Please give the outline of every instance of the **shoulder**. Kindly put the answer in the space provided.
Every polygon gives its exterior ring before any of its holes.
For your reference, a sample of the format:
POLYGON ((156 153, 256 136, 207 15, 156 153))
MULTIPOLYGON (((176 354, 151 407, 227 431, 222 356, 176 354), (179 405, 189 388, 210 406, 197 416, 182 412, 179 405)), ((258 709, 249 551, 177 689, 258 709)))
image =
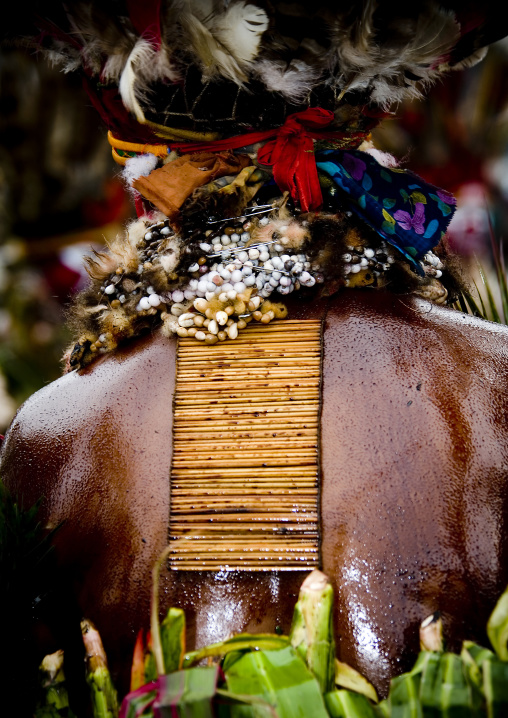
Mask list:
POLYGON ((2 448, 1 461, 2 477, 7 486, 29 504, 39 499, 43 494, 46 499, 64 473, 84 473, 87 462, 83 459, 85 454, 92 454, 91 448, 103 456, 114 456, 132 446, 135 436, 142 441, 146 432, 154 433, 156 424, 171 425, 171 418, 168 414, 167 396, 172 397, 174 385, 176 342, 157 333, 134 342, 112 355, 101 358, 85 370, 70 372, 33 394, 18 411, 8 431, 2 448))
POLYGON ((506 360, 508 356, 508 326, 489 322, 446 307, 441 307, 416 297, 396 295, 388 292, 348 291, 334 297, 327 312, 325 323, 325 352, 355 353, 359 359, 365 354, 371 357, 380 351, 391 353, 393 358, 408 356, 424 365, 427 359, 432 359, 444 366, 453 361, 456 369, 466 372, 482 370, 495 366, 503 377, 508 371, 506 360))

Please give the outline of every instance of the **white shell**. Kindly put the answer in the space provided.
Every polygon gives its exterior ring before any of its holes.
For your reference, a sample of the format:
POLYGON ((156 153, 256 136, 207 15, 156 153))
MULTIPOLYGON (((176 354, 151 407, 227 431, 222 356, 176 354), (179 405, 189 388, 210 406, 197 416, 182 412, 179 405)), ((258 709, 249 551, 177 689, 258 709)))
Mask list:
POLYGON ((228 327, 226 331, 230 339, 236 339, 238 335, 238 326, 235 322, 228 327))
POLYGON ((181 314, 178 319, 178 321, 179 325, 185 327, 189 327, 193 325, 194 323, 194 314, 189 312, 188 312, 181 314))
POLYGON ((228 315, 223 311, 218 311, 216 314, 216 320, 219 325, 222 326, 226 325, 228 320, 228 315))
POLYGON ((184 312, 185 311, 185 307, 181 304, 173 304, 170 310, 171 314, 177 317, 181 316, 184 312))

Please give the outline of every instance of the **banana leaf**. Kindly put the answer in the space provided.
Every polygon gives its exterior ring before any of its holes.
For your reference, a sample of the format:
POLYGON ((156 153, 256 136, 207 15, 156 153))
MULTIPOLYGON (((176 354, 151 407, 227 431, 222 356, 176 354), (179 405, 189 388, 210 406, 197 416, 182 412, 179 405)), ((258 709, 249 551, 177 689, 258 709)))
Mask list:
POLYGON ((326 707, 331 718, 376 718, 376 714, 368 699, 363 695, 346 690, 335 690, 324 695, 326 707))
MULTIPOLYGON (((329 718, 318 682, 292 646, 277 650, 269 650, 246 653, 237 661, 230 668, 225 674, 227 688, 231 693, 246 696, 254 696, 271 705, 279 718, 329 718)), ((273 718, 273 710, 259 705, 244 706, 234 705, 230 707, 230 718, 273 718)))
POLYGON ((480 646, 471 641, 464 641, 462 647, 460 656, 471 680, 479 691, 483 691, 483 676, 481 668, 484 661, 494 657, 495 654, 491 651, 480 646))
POLYGON ((301 587, 298 600, 295 606, 290 634, 290 641, 304 660, 318 681, 323 693, 332 691, 334 687, 335 671, 335 649, 333 625, 333 589, 326 575, 320 571, 314 570, 306 578, 301 587))
POLYGON ((501 661, 495 657, 484 660, 482 664, 483 684, 483 691, 486 699, 487 715, 488 718, 506 718, 508 715, 508 664, 501 661))
POLYGON ((378 703, 378 697, 374 686, 356 670, 347 664, 335 659, 335 684, 340 687, 356 693, 364 695, 374 703, 378 703))
POLYGON ((490 641, 497 655, 501 661, 508 661, 508 587, 498 601, 487 623, 487 633, 490 641))
POLYGON ((119 718, 136 718, 152 716, 156 718, 214 718, 213 702, 216 693, 220 670, 219 665, 207 667, 196 667, 189 669, 177 671, 167 675, 161 676, 156 680, 127 695, 124 699, 119 714, 119 718))
POLYGON ((419 697, 419 693, 421 678, 420 674, 407 673, 392 679, 388 698, 379 705, 380 710, 379 712, 392 718, 424 718, 421 703, 419 697))
POLYGON ((425 651, 420 653, 412 673, 420 673, 421 677, 419 691, 419 696, 423 711, 425 716, 431 718, 441 716, 440 703, 440 692, 442 677, 442 654, 438 652, 425 651))
POLYGON ((165 676, 160 676, 158 680, 158 689, 157 696, 153 704, 154 718, 214 718, 213 700, 216 692, 220 668, 216 666, 195 667, 191 669, 177 671, 165 676))
POLYGON ((233 637, 222 642, 206 646, 200 649, 186 654, 183 660, 183 668, 189 667, 205 658, 216 656, 225 656, 230 653, 239 651, 275 649, 286 648, 289 644, 289 639, 284 636, 279 636, 275 634, 238 634, 233 637))
POLYGON ((441 684, 438 696, 436 692, 436 708, 441 708, 441 715, 445 718, 473 718, 480 715, 481 697, 476 691, 474 684, 470 681, 467 670, 459 656, 451 653, 441 654, 441 669, 440 674, 441 684))
POLYGON ((185 630, 186 626, 184 610, 175 608, 169 608, 166 616, 162 622, 160 628, 161 643, 164 660, 165 672, 170 673, 182 668, 183 661, 185 650, 185 630))

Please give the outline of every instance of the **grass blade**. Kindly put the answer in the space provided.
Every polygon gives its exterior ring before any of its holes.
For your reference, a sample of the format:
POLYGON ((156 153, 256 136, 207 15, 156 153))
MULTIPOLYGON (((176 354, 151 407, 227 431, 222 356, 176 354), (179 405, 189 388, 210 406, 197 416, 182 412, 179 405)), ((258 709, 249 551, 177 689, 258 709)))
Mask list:
POLYGON ((480 264, 478 269, 487 294, 488 303, 491 315, 491 320, 498 323, 502 323, 492 294, 491 288, 484 271, 480 264))
POLYGON ((490 215, 488 214, 490 238, 495 267, 501 299, 501 303, 503 315, 503 323, 506 324, 508 320, 508 290, 505 271, 503 254, 502 239, 497 240, 495 234, 490 215))
POLYGON ((481 306, 482 318, 487 319, 488 319, 488 317, 486 309, 483 298, 476 283, 476 281, 473 281, 475 287, 478 295, 481 306))
POLYGON ((226 656, 232 652, 273 649, 280 649, 288 646, 289 640, 287 637, 274 634, 237 634, 236 636, 219 643, 209 645, 195 651, 186 654, 183 661, 183 667, 186 668, 206 658, 216 656, 226 656))

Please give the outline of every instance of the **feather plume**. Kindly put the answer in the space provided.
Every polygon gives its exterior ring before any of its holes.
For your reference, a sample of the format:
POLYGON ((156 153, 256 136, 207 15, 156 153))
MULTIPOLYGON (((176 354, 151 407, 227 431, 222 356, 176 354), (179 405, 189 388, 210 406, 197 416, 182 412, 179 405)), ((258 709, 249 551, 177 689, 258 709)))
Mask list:
POLYGON ((331 60, 337 67, 348 90, 368 90, 372 101, 385 107, 406 97, 420 95, 417 83, 429 84, 438 74, 438 66, 449 53, 459 38, 460 30, 453 13, 432 2, 426 3, 416 14, 404 16, 391 12, 389 4, 378 3, 368 0, 355 16, 339 16, 334 27, 331 60))
POLYGON ((216 38, 235 58, 240 66, 245 67, 257 56, 261 37, 268 27, 268 19, 266 13, 259 7, 241 1, 232 4, 224 14, 215 16, 210 29, 212 33, 216 38))
POLYGON ((146 99, 148 87, 154 81, 167 78, 172 81, 176 81, 180 77, 170 62, 166 50, 163 46, 158 51, 147 39, 139 38, 130 53, 120 76, 119 89, 124 106, 134 114, 139 122, 144 122, 145 118, 141 105, 146 99))
POLYGON ((300 61, 293 61, 288 67, 284 61, 271 61, 267 59, 262 59, 255 64, 255 72, 271 91, 279 92, 292 101, 301 101, 309 94, 319 77, 320 73, 319 69, 311 67, 300 61))
POLYGON ((268 19, 265 12, 253 5, 241 1, 233 4, 224 12, 220 14, 214 11, 212 3, 199 0, 188 0, 180 17, 180 23, 193 49, 201 64, 206 79, 221 76, 229 79, 241 86, 247 79, 246 71, 258 53, 261 36, 268 26, 268 19))

